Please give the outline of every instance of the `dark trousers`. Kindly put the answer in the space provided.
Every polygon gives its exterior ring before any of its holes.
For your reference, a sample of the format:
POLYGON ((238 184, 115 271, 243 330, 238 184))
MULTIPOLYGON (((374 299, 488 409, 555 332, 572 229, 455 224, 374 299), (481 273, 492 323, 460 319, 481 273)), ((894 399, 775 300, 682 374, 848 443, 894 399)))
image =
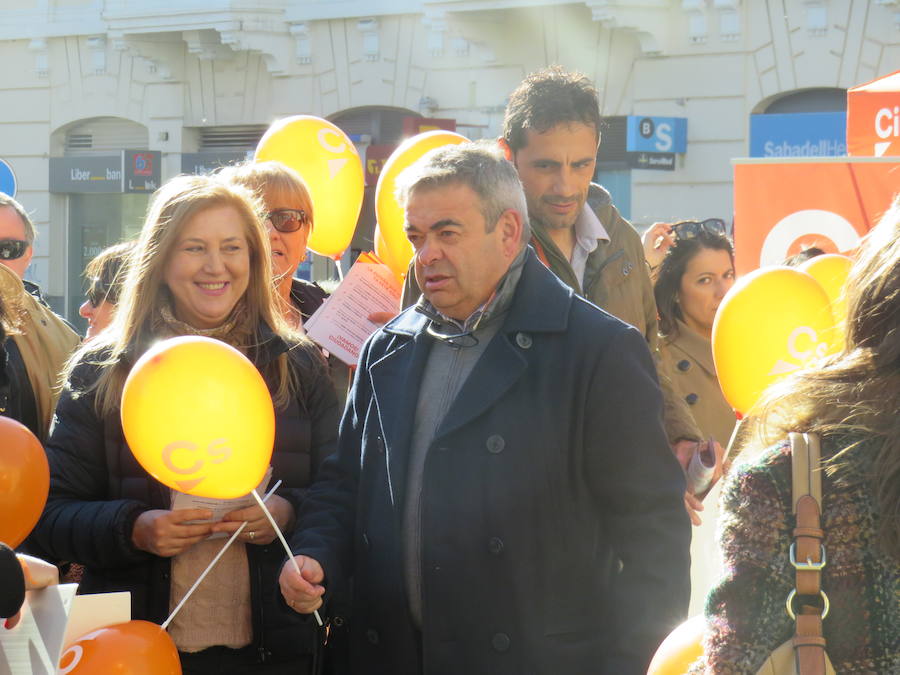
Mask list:
POLYGON ((237 675, 249 673, 257 673, 267 675, 308 675, 313 671, 311 658, 301 658, 279 663, 259 663, 257 651, 251 646, 238 649, 217 646, 193 653, 179 652, 183 675, 237 675))

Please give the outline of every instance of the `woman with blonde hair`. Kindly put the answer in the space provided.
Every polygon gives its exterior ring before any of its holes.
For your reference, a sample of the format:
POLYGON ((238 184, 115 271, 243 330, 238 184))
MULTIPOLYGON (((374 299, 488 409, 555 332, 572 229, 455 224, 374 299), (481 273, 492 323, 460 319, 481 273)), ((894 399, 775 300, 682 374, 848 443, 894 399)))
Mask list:
POLYGON ((302 328, 303 322, 309 318, 327 298, 326 292, 317 284, 293 277, 298 265, 307 258, 307 241, 313 229, 313 207, 308 187, 300 175, 293 169, 279 162, 269 161, 264 162, 248 162, 223 169, 219 173, 220 177, 252 190, 262 201, 265 207, 264 222, 266 226, 272 255, 272 265, 279 306, 286 321, 295 328, 302 328))
POLYGON ((224 542, 208 537, 215 533, 232 534, 243 521, 249 524, 167 628, 180 652, 184 673, 311 673, 319 645, 317 630, 281 603, 275 579, 285 554, 259 506, 230 512, 218 523, 205 522, 212 514, 202 509, 172 509, 173 493, 146 473, 133 457, 124 439, 119 414, 123 383, 136 360, 156 340, 181 335, 201 335, 221 340, 242 351, 261 372, 271 392, 276 411, 276 435, 271 480, 284 482, 267 503, 281 529, 290 532, 306 491, 324 457, 332 451, 337 431, 337 405, 320 354, 310 343, 286 326, 274 300, 269 250, 255 197, 248 191, 215 178, 180 176, 163 185, 154 198, 133 255, 113 324, 73 358, 47 449, 52 482, 46 509, 34 533, 41 547, 58 557, 85 565, 81 592, 131 591, 133 618, 163 622, 224 542))
MULTIPOLYGON (((844 350, 785 380, 766 394, 763 420, 766 428, 784 439, 789 432, 815 433, 821 440, 823 546, 827 561, 821 572, 822 596, 797 596, 795 604, 825 614, 825 595, 831 606, 822 624, 827 653, 837 673, 900 673, 900 413, 900 199, 866 238, 846 284, 850 311, 844 350)), ((708 598, 704 661, 696 663, 692 672, 719 673, 756 673, 770 652, 793 635, 794 625, 784 605, 796 582, 790 553, 794 529, 790 443, 783 440, 749 465, 733 467, 723 489, 720 543, 727 573, 708 598)))

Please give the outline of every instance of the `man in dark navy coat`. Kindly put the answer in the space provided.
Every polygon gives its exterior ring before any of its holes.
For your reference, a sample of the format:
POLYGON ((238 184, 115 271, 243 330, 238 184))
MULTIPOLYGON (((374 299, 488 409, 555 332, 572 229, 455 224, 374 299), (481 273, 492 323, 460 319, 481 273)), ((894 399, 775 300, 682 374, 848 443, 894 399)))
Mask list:
POLYGON ((640 332, 575 295, 540 263, 528 245, 527 206, 515 169, 491 146, 467 144, 434 150, 401 175, 398 194, 405 206, 406 232, 415 250, 415 273, 424 298, 375 333, 365 345, 342 425, 338 452, 324 464, 300 514, 292 543, 301 574, 286 563, 279 578, 286 603, 305 614, 328 602, 330 586, 353 576, 352 672, 369 675, 496 675, 610 673, 643 675, 656 646, 685 615, 689 592, 689 522, 683 506, 684 479, 663 431, 661 397, 648 347, 640 332))

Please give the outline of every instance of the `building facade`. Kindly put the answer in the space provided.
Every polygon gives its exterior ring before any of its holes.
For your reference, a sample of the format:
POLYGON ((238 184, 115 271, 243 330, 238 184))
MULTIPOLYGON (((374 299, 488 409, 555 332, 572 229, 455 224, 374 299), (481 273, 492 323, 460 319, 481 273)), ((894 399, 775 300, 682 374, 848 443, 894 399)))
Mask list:
MULTIPOLYGON (((472 139, 498 136, 508 94, 528 72, 555 63, 586 73, 601 90, 602 114, 610 118, 601 146, 598 179, 610 188, 620 209, 638 225, 686 217, 732 216, 731 159, 750 155, 752 118, 758 114, 841 113, 846 89, 900 68, 900 0, 516 0, 0 0, 0 155, 15 175, 17 198, 33 213, 39 232, 30 277, 42 285, 56 308, 72 318, 82 300, 81 269, 98 250, 138 231, 151 193, 161 182, 178 173, 202 171, 249 154, 271 120, 290 115, 311 114, 330 119, 352 136, 364 159, 367 147, 397 145, 403 136, 404 118, 452 118, 458 132, 472 139), (665 144, 670 120, 685 133, 682 145, 665 144), (664 171, 650 170, 657 154, 645 144, 655 142, 664 171)), ((804 143, 756 138, 753 145, 775 152, 839 152, 839 140, 804 143)), ((352 248, 371 249, 373 213, 371 186, 352 248)), ((322 260, 314 276, 328 274, 322 260)))

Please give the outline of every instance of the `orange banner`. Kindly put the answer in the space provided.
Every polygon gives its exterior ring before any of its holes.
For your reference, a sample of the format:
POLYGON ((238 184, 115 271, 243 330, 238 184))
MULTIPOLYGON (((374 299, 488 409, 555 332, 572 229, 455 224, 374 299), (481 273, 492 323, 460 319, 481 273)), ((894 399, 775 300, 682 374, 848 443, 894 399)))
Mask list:
POLYGON ((827 253, 848 253, 857 248, 860 239, 889 207, 895 194, 900 190, 900 161, 883 159, 824 158, 814 161, 734 160, 735 215, 734 234, 736 272, 741 275, 763 266, 779 264, 786 258, 812 246, 823 249, 827 253))
POLYGON ((900 156, 900 70, 892 74, 852 88, 848 90, 847 131, 847 153, 852 156, 873 156, 877 157, 900 156))

